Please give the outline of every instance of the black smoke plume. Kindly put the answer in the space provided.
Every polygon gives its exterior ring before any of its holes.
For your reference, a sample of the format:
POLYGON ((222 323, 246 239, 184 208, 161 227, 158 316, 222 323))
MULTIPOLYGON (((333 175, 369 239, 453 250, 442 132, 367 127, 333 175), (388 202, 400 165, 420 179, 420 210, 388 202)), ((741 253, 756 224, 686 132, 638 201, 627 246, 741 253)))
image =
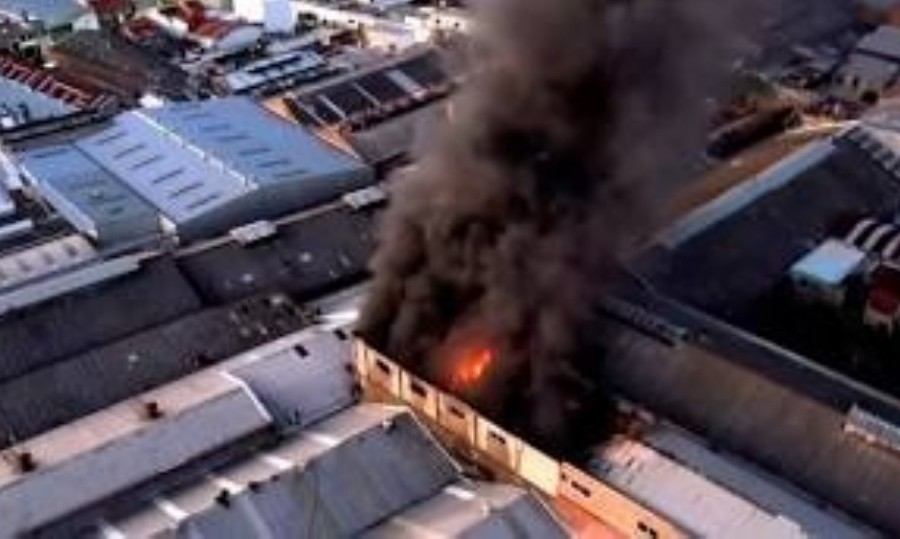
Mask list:
POLYGON ((609 408, 601 385, 603 354, 597 306, 622 251, 653 227, 670 188, 690 173, 702 150, 712 98, 720 94, 742 42, 734 37, 737 24, 747 13, 726 0, 491 0, 479 2, 468 79, 454 99, 449 120, 429 136, 415 169, 394 181, 393 201, 381 230, 380 246, 373 263, 374 280, 359 330, 372 344, 445 387, 457 354, 473 346, 490 346, 497 358, 484 381, 462 392, 479 410, 557 454, 574 450, 606 428, 609 408))

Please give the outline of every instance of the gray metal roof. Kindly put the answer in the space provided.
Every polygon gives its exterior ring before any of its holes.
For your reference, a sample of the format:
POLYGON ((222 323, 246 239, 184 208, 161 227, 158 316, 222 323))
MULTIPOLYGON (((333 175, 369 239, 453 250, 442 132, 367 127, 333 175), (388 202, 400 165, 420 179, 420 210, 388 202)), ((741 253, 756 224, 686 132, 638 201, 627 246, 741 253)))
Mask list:
POLYGON ((637 265, 640 273, 665 293, 726 319, 735 320, 786 275, 791 265, 828 235, 835 219, 842 215, 879 215, 900 207, 900 184, 895 176, 858 148, 839 140, 825 156, 816 155, 812 167, 802 158, 803 167, 787 166, 787 170, 764 173, 760 179, 771 178, 774 189, 765 184, 740 186, 689 216, 671 232, 658 249, 649 251, 637 265), (703 217, 710 210, 715 214, 703 217))
POLYGON ((37 244, 0 257, 0 289, 15 285, 50 274, 94 258, 95 250, 83 236, 72 234, 37 244))
POLYGON ((0 324, 0 382, 7 380, 50 364, 55 361, 178 317, 199 307, 200 302, 189 284, 170 261, 160 260, 144 264, 141 270, 124 278, 104 283, 103 291, 87 290, 40 304, 5 317, 0 324))
MULTIPOLYGON (((842 429, 845 412, 814 399, 778 380, 774 369, 751 369, 740 363, 740 356, 732 357, 686 343, 676 347, 668 346, 637 332, 621 328, 609 320, 612 335, 607 341, 609 345, 608 380, 614 388, 628 398, 697 433, 719 448, 742 456, 818 498, 843 510, 853 517, 895 535, 900 532, 900 516, 896 511, 896 500, 900 495, 900 458, 878 447, 862 442, 842 429)), ((753 350, 744 350, 743 355, 752 354, 753 350)))
POLYGON ((241 385, 213 373, 202 373, 183 380, 179 384, 165 387, 144 396, 145 401, 152 400, 159 403, 163 416, 150 422, 142 416, 139 403, 126 402, 28 441, 27 448, 41 465, 32 474, 21 474, 7 466, 0 471, 0 534, 4 537, 18 536, 137 485, 150 477, 172 471, 192 458, 215 451, 234 441, 265 429, 271 418, 241 385))
POLYGON ((457 472, 449 458, 410 414, 367 405, 344 412, 300 435, 301 440, 293 440, 293 449, 275 454, 286 461, 301 465, 302 469, 285 471, 265 482, 255 491, 248 489, 232 496, 233 501, 227 505, 216 504, 181 523, 177 536, 228 538, 246 537, 255 524, 264 526, 270 537, 285 538, 296 536, 296 530, 306 530, 301 535, 308 537, 347 537, 358 533, 411 504, 428 498, 453 480, 457 472), (313 443, 321 452, 309 460, 302 457, 311 450, 302 447, 313 443))
POLYGON ((19 157, 23 170, 51 204, 81 230, 102 240, 111 235, 118 239, 143 237, 158 233, 158 217, 153 207, 146 202, 107 170, 75 146, 53 146, 23 152, 19 157))
POLYGON ((377 214, 366 210, 354 212, 345 207, 337 207, 279 226, 276 236, 258 244, 243 246, 230 242, 179 258, 180 267, 196 286, 204 297, 216 302, 231 301, 257 293, 274 290, 282 290, 298 297, 308 297, 364 277, 368 259, 374 247, 374 225, 377 214))
MULTIPOLYGON (((243 315, 240 321, 235 321, 237 311, 244 305, 202 310, 85 352, 74 355, 9 380, 0 384, 0 432, 21 441, 145 391, 189 374, 209 363, 224 360, 285 332, 298 329, 305 323, 297 318, 288 323, 283 317, 274 322, 271 312, 260 312, 243 315), (266 328, 267 335, 243 333, 247 327, 266 328)), ((306 407, 312 413, 330 412, 329 403, 340 400, 340 395, 324 394, 319 390, 320 398, 306 407)), ((252 383, 260 398, 278 419, 282 412, 269 398, 268 388, 254 379, 252 383)), ((300 396, 286 395, 287 403, 299 400, 300 396)), ((0 448, 9 445, 9 440, 0 438, 0 448)), ((324 383, 323 390, 335 390, 335 386, 324 383)), ((266 375, 266 361, 258 367, 266 375)))
POLYGON ((858 52, 871 53, 897 61, 900 61, 900 29, 890 26, 880 26, 874 31, 863 37, 857 44, 856 49, 858 52))
POLYGON ((352 390, 354 381, 349 368, 351 351, 346 342, 341 341, 330 334, 326 334, 321 338, 309 339, 295 347, 273 354, 265 359, 231 371, 233 375, 245 381, 270 412, 281 427, 288 430, 302 428, 319 421, 335 412, 351 405, 356 400, 352 390))
MULTIPOLYGON (((824 539, 830 538, 837 539, 873 534, 873 530, 866 528, 834 510, 816 505, 802 493, 790 488, 741 459, 718 449, 708 447, 702 438, 695 437, 664 423, 658 423, 642 436, 642 442, 681 465, 709 479, 711 483, 741 496, 774 515, 780 515, 798 524, 808 536, 824 539)), ((683 492, 675 496, 683 496, 683 492)))
MULTIPOLYGON (((625 494, 670 517, 700 537, 725 537, 750 539, 758 537, 789 539, 801 539, 812 536, 788 516, 769 510, 766 504, 747 499, 640 442, 632 440, 617 439, 607 445, 596 455, 592 465, 595 474, 625 494)), ((864 529, 838 528, 814 537, 827 537, 847 539, 869 537, 872 532, 864 529)))
POLYGON ((0 0, 0 13, 15 19, 20 19, 24 15, 41 20, 50 28, 68 24, 88 12, 87 6, 77 0, 0 0))
MULTIPOLYGON (((145 110, 144 114, 190 144, 224 163, 252 183, 258 185, 298 182, 328 181, 332 183, 339 182, 343 175, 357 173, 365 168, 358 161, 330 146, 309 132, 274 115, 248 98, 234 97, 221 99, 187 103, 178 103, 162 108, 145 110)), ((335 194, 343 192, 347 187, 325 186, 335 194)))
POLYGON ((548 509, 535 498, 522 489, 502 484, 460 482, 444 489, 436 495, 399 513, 361 535, 365 539, 425 539, 433 537, 464 537, 468 539, 519 539, 524 538, 543 539, 564 538, 570 536, 548 509))

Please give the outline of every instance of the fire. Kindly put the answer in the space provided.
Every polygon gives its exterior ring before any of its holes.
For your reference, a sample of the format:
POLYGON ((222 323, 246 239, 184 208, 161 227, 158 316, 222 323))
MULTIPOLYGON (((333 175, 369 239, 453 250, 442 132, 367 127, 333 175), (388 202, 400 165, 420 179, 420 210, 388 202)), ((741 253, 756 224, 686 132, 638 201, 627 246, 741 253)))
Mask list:
POLYGON ((494 359, 494 354, 492 350, 488 348, 481 348, 462 356, 457 362, 451 375, 450 383, 452 388, 457 390, 469 388, 476 384, 483 378, 494 359))

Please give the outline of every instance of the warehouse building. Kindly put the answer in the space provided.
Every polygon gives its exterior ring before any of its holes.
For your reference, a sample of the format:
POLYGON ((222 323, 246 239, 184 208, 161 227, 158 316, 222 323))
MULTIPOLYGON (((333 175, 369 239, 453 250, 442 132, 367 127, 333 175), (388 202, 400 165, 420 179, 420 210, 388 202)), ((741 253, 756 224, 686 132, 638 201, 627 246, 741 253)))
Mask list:
POLYGON ((417 49, 408 52, 384 64, 323 82, 292 93, 283 98, 283 106, 296 121, 310 128, 323 137, 355 153, 367 162, 376 166, 402 158, 412 147, 417 129, 423 124, 435 121, 443 115, 443 100, 453 90, 456 81, 443 64, 437 52, 432 49, 417 49))
POLYGON ((344 334, 308 329, 233 358, 216 369, 207 369, 16 445, 0 469, 0 511, 9 517, 0 521, 0 535, 33 534, 38 537, 96 536, 143 537, 161 535, 179 537, 295 537, 297 530, 307 530, 306 536, 428 537, 433 535, 474 537, 521 536, 553 539, 567 537, 563 525, 539 499, 520 488, 466 479, 455 462, 410 412, 395 406, 359 403, 353 388, 350 340, 344 334))
POLYGON ((118 116, 111 127, 60 147, 26 151, 20 154, 25 176, 43 196, 84 233, 105 244, 145 236, 157 231, 186 240, 222 232, 243 223, 269 218, 321 204, 372 182, 370 169, 305 131, 281 120, 245 98, 230 98, 203 102, 175 104, 159 109, 132 111, 118 116))

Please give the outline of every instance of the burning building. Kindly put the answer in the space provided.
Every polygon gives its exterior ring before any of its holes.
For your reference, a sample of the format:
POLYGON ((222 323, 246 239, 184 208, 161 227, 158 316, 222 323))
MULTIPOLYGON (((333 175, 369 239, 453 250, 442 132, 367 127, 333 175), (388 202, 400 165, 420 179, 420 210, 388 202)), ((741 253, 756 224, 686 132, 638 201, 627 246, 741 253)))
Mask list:
POLYGON ((463 90, 454 98, 452 119, 426 142, 413 172, 395 181, 394 201, 383 226, 380 249, 374 260, 375 281, 360 329, 370 343, 441 386, 463 394, 478 409, 516 432, 526 432, 540 445, 555 452, 571 453, 606 429, 607 398, 601 386, 603 346, 598 334, 598 305, 621 253, 656 222, 658 200, 692 170, 702 150, 710 98, 718 94, 737 51, 734 20, 747 21, 743 6, 698 2, 568 0, 554 1, 495 1, 475 8, 479 23, 473 38, 479 61, 463 90))

